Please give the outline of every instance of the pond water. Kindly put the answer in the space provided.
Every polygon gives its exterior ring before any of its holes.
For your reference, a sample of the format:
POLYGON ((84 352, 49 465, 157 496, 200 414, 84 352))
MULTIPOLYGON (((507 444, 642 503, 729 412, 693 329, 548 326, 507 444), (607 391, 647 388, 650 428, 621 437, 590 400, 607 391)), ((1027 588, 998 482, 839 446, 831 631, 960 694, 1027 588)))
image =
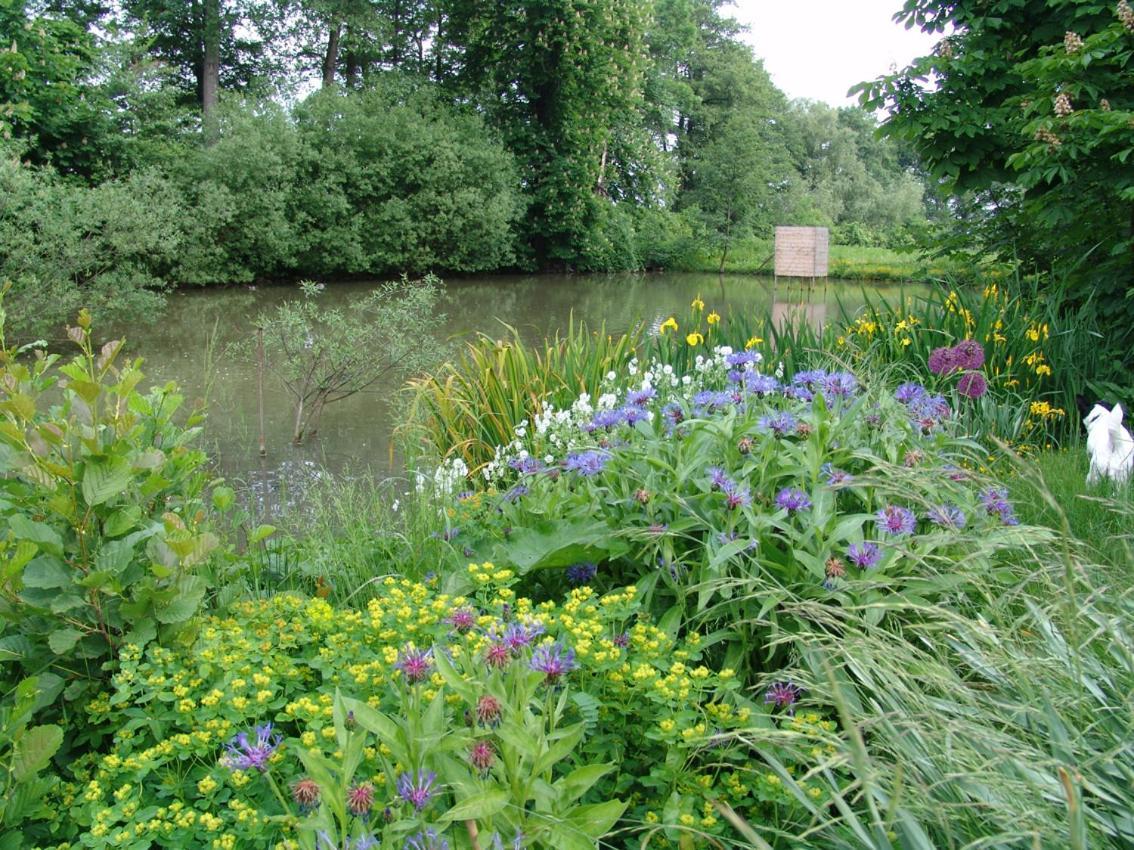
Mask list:
MULTIPOLYGON (((180 292, 170 297, 167 311, 158 324, 121 329, 132 355, 145 357, 144 371, 150 384, 177 380, 189 400, 207 397, 209 414, 205 445, 221 473, 236 482, 274 490, 282 483, 296 490, 323 471, 386 475, 400 468, 390 435, 397 424, 396 386, 377 387, 326 407, 317 437, 298 448, 290 444, 291 402, 282 384, 268 372, 265 383, 267 457, 259 457, 255 363, 229 354, 230 345, 253 335, 256 316, 284 300, 299 297, 298 287, 237 287, 180 292)), ((896 298, 917 288, 832 280, 809 285, 761 277, 666 273, 643 275, 558 276, 497 276, 446 280, 445 319, 437 323, 436 334, 459 341, 479 333, 506 337, 505 322, 533 342, 564 328, 571 316, 616 333, 639 322, 656 323, 670 315, 687 316, 691 299, 700 294, 709 308, 726 316, 740 313, 778 321, 795 312, 818 324, 837 312, 837 299, 850 306, 859 306, 865 297, 896 298)), ((374 287, 373 281, 329 284, 322 298, 343 305, 374 287)))

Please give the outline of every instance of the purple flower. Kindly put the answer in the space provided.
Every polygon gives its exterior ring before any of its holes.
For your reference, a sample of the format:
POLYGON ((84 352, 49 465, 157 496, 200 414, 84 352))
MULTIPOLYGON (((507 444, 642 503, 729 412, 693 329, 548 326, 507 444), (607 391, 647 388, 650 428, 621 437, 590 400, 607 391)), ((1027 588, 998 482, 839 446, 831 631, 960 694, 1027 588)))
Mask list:
POLYGON ((901 403, 908 405, 917 400, 927 395, 927 392, 923 386, 914 382, 907 382, 898 386, 895 392, 895 399, 901 403))
POLYGON ((656 391, 652 386, 637 390, 631 390, 627 395, 627 404, 638 407, 643 406, 656 397, 656 391))
POLYGON ((457 608, 452 611, 448 619, 448 623, 458 632, 463 634, 469 632, 476 626, 477 620, 477 614, 475 610, 467 606, 457 608))
POLYGON ((528 494, 530 491, 527 486, 521 484, 517 484, 504 493, 503 497, 505 501, 512 503, 516 502, 522 497, 528 494))
POLYGON ((826 481, 829 486, 836 487, 847 484, 853 480, 853 476, 849 473, 843 470, 836 468, 830 463, 825 463, 821 468, 821 473, 826 477, 826 481))
POLYGON ((722 468, 716 466, 708 468, 707 473, 709 477, 711 489, 715 491, 723 490, 731 485, 730 479, 722 468))
POLYGON ((546 684, 552 685, 557 683, 559 679, 576 668, 575 654, 573 650, 564 647, 561 643, 557 642, 550 645, 539 646, 533 653, 529 664, 532 670, 544 673, 546 684))
POLYGON ((587 584, 596 577, 598 569, 596 564, 589 562, 582 562, 569 566, 566 570, 566 577, 569 583, 576 586, 587 584))
POLYGON ((782 391, 784 397, 795 400, 807 402, 811 402, 814 398, 814 394, 807 386, 797 386, 793 385, 784 387, 782 391))
POLYGON ((908 406, 910 418, 919 425, 922 430, 927 432, 931 430, 939 423, 948 418, 951 412, 948 402, 941 395, 932 395, 924 392, 919 396, 913 399, 908 406))
POLYGON ((771 431, 776 437, 781 437, 786 434, 795 432, 797 425, 797 420, 790 412, 782 412, 772 416, 763 416, 758 420, 757 427, 763 431, 771 431))
POLYGON ((630 636, 628 632, 623 632, 613 637, 612 642, 615 646, 624 649, 630 646, 630 636))
POLYGON ((680 424, 684 419, 684 412, 680 404, 676 402, 670 402, 665 405, 662 410, 662 416, 670 423, 671 427, 680 424))
POLYGON ((724 391, 704 390, 695 394, 692 401, 695 409, 701 413, 712 412, 717 409, 725 407, 733 403, 734 399, 731 393, 724 391))
POLYGON ((590 431, 600 428, 608 430, 621 424, 626 420, 622 410, 600 410, 595 413, 589 428, 584 429, 590 431))
POLYGON ((766 704, 771 704, 778 708, 786 709, 790 712, 802 695, 802 688, 789 682, 774 682, 767 688, 764 700, 766 704))
POLYGON ((807 493, 801 489, 797 488, 783 488, 777 494, 775 498, 775 503, 778 508, 786 510, 790 513, 811 508, 812 504, 807 493))
POLYGON ((535 639, 544 633, 545 629, 544 625, 537 620, 526 624, 520 623, 512 623, 507 626, 502 637, 502 642, 511 652, 518 652, 523 648, 531 645, 535 639))
POLYGON ((948 505, 932 507, 926 515, 930 522, 942 528, 963 529, 967 521, 963 512, 959 507, 948 505))
POLYGON ((746 391, 754 394, 765 395, 776 392, 779 388, 779 381, 773 376, 760 374, 752 372, 745 373, 744 384, 746 391))
POLYGON ((749 487, 745 485, 739 485, 733 482, 729 481, 727 485, 723 490, 726 497, 726 505, 729 510, 734 510, 739 507, 748 507, 751 503, 751 496, 749 487))
POLYGON ((404 843, 403 850, 449 850, 449 844, 447 840, 440 836, 434 828, 430 827, 424 830, 406 838, 404 843))
POLYGON ((875 542, 865 541, 860 544, 851 544, 847 550, 847 559, 861 569, 867 569, 876 566, 881 558, 881 549, 875 542))
POLYGON ((586 451, 569 453, 565 462, 565 468, 569 471, 573 471, 584 477, 590 477, 600 473, 610 458, 609 453, 598 450, 584 450, 586 451))
POLYGON ((748 351, 739 351, 725 356, 725 363, 730 367, 734 368, 739 367, 743 368, 749 366, 753 366, 761 362, 762 355, 754 351, 746 350, 748 351))
POLYGON ((953 355, 958 368, 969 370, 979 370, 985 363, 985 352, 980 343, 973 339, 965 339, 953 347, 953 355))
POLYGON ((928 357, 928 366, 931 372, 937 375, 944 375, 955 370, 959 367, 955 350, 950 347, 940 347, 933 350, 928 357))
POLYGON ((532 475, 542 472, 545 468, 543 463, 539 458, 532 456, 527 456, 522 458, 517 458, 509 461, 509 466, 524 475, 532 475))
POLYGON ((425 680, 431 673, 433 664, 432 659, 432 650, 419 650, 411 644, 408 644, 399 651, 397 660, 393 666, 401 671, 407 683, 412 684, 425 680))
POLYGON ((368 781, 350 788, 346 795, 346 805, 351 814, 364 820, 368 819, 374 800, 374 788, 368 781))
POLYGON ((416 811, 420 812, 426 808, 436 792, 433 785, 436 779, 436 774, 431 771, 422 771, 415 774, 408 772, 402 773, 398 778, 396 784, 397 793, 404 801, 412 805, 416 811))
POLYGON ((839 371, 827 375, 818 382, 821 390, 825 396, 833 398, 847 398, 853 395, 857 391, 858 383, 854 375, 844 371, 839 371))
POLYGON ((1007 526, 1014 526, 1020 524, 1013 507, 1007 498, 1007 491, 1002 488, 990 488, 981 493, 981 501, 989 514, 998 516, 1003 524, 1007 526))
POLYGON ((620 410, 623 420, 629 425, 633 425, 640 421, 644 421, 649 419, 649 415, 647 411, 640 407, 628 405, 620 410))
POLYGON ((988 389, 988 385, 984 376, 979 372, 967 372, 958 379, 957 389, 960 394, 972 399, 977 399, 985 395, 988 389))
POLYGON ((829 376, 825 369, 816 369, 814 370, 806 370, 796 373, 792 380, 792 384, 797 387, 813 387, 819 384, 829 376))
POLYGON ((255 739, 250 738, 247 732, 240 732, 230 740, 226 747, 227 751, 223 758, 223 763, 229 768, 235 770, 257 770, 264 773, 268 768, 269 760, 276 752, 282 740, 281 736, 272 732, 272 723, 267 723, 254 728, 255 739))
POLYGON ((916 525, 916 517, 912 510, 896 505, 888 505, 876 513, 876 523, 879 529, 885 533, 898 536, 912 534, 916 525))

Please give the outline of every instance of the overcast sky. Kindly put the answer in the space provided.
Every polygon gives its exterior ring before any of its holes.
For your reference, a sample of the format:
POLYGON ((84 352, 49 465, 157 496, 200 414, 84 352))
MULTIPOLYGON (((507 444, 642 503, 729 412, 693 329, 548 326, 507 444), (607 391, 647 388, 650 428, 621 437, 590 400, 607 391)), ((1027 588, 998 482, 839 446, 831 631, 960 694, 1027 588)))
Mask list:
POLYGON ((927 54, 938 39, 916 29, 908 30, 892 21, 892 17, 902 6, 902 0, 734 0, 735 7, 722 9, 750 27, 745 39, 753 46, 757 58, 762 59, 775 84, 790 97, 820 100, 836 106, 857 104, 857 100, 846 98, 846 91, 856 83, 886 74, 894 64, 903 68, 915 57, 927 54))

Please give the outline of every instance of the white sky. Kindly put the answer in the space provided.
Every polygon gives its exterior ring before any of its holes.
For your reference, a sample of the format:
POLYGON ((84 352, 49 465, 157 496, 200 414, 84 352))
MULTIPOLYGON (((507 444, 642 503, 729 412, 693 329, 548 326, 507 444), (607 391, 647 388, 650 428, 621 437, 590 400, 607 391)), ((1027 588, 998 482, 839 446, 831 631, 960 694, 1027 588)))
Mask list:
POLYGON ((857 105, 857 100, 845 97, 851 85, 888 73, 892 66, 905 67, 913 58, 927 54, 939 38, 893 22, 892 17, 903 5, 902 0, 734 0, 734 6, 722 8, 722 13, 733 16, 750 28, 743 38, 753 46, 756 56, 762 59, 775 84, 791 98, 807 98, 826 102, 834 106, 857 105))

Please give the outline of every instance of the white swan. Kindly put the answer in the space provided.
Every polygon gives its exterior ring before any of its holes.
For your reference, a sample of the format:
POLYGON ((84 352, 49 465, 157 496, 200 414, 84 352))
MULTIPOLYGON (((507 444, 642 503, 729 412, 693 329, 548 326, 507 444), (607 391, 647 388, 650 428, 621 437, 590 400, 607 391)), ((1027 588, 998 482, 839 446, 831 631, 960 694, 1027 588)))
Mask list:
POLYGON ((1108 478, 1120 483, 1128 480, 1134 467, 1134 438, 1122 424, 1123 412, 1121 404, 1116 404, 1109 411, 1101 405, 1095 405, 1084 420, 1088 432, 1087 447, 1090 458, 1090 467, 1087 479, 1089 485, 1097 484, 1102 478, 1108 478))

